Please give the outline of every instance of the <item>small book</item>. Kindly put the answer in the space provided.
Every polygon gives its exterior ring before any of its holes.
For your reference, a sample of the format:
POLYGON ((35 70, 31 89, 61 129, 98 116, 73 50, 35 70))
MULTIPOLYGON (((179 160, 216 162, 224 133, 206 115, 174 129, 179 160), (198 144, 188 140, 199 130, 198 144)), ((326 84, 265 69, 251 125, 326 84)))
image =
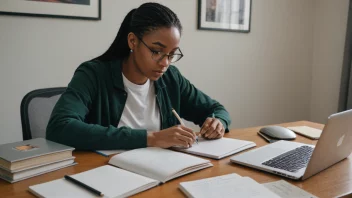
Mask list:
POLYGON ((34 167, 32 168, 20 170, 17 171, 12 173, 7 171, 3 169, 0 169, 0 178, 1 178, 11 183, 17 182, 26 179, 46 173, 54 171, 63 168, 75 165, 77 164, 74 160, 75 157, 71 157, 71 158, 56 162, 43 165, 34 167))
MULTIPOLYGON (((104 194, 104 197, 114 198, 121 197, 128 197, 156 186, 159 184, 159 181, 130 172, 125 170, 108 165, 106 165, 94 169, 70 176, 75 179, 81 182, 90 187, 98 190, 104 194)), ((94 198, 98 196, 86 189, 63 178, 61 179, 55 180, 41 184, 35 185, 29 187, 29 191, 36 196, 41 198, 50 197, 77 197, 94 198)))
POLYGON ((198 155, 215 159, 220 159, 228 156, 242 151, 257 146, 254 142, 235 139, 229 138, 224 138, 212 140, 207 140, 203 138, 199 138, 198 144, 196 143, 193 144, 192 147, 186 149, 186 148, 173 147, 173 149, 183 152, 198 155))
POLYGON ((124 152, 118 155, 113 156, 109 161, 109 164, 116 166, 121 168, 159 181, 163 183, 180 176, 193 172, 206 168, 213 166, 211 162, 207 160, 193 156, 171 150, 154 147, 150 147, 146 148, 136 149, 124 152))
POLYGON ((74 148, 47 140, 43 138, 34 139, 18 142, 0 145, 0 168, 12 172, 21 169, 28 168, 47 163, 53 162, 72 157, 72 152, 74 148))
POLYGON ((219 176, 210 178, 193 181, 185 182, 181 182, 179 186, 180 190, 189 198, 212 198, 216 197, 229 198, 237 197, 256 198, 260 198, 264 197, 271 198, 278 198, 280 197, 254 180, 248 177, 242 177, 236 174, 229 174, 227 175, 219 176))
MULTIPOLYGON (((124 152, 111 158, 108 165, 96 168, 88 171, 73 175, 71 177, 88 186, 102 193, 107 197, 127 197, 148 189, 175 178, 198 170, 213 166, 210 161, 186 154, 164 149, 152 147, 148 147, 124 152)), ((29 191, 38 197, 97 197, 88 190, 70 182, 65 179, 59 179, 53 181, 28 187, 29 191)))
POLYGON ((322 132, 322 130, 313 128, 312 127, 304 126, 297 126, 293 127, 286 127, 289 129, 295 132, 296 133, 315 140, 319 139, 322 132))

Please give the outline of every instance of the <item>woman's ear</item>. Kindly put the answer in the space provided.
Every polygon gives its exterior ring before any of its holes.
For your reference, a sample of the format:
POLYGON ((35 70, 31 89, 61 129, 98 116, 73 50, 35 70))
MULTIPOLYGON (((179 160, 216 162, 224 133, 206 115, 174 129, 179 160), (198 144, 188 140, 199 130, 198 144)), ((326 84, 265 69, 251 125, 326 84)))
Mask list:
POLYGON ((128 34, 128 38, 127 39, 130 50, 135 50, 136 44, 136 40, 137 38, 135 34, 131 32, 128 34))

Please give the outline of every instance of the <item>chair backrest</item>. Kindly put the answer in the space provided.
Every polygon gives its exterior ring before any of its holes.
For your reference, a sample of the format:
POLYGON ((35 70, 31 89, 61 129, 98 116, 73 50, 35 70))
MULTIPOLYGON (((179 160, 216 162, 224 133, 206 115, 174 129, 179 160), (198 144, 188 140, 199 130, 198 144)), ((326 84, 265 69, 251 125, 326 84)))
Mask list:
POLYGON ((66 90, 66 87, 57 87, 55 88, 50 88, 40 89, 34 90, 26 94, 22 100, 20 109, 21 113, 22 130, 23 136, 23 140, 27 140, 29 139, 41 137, 46 138, 46 128, 53 109, 56 103, 60 97, 62 93, 66 90))

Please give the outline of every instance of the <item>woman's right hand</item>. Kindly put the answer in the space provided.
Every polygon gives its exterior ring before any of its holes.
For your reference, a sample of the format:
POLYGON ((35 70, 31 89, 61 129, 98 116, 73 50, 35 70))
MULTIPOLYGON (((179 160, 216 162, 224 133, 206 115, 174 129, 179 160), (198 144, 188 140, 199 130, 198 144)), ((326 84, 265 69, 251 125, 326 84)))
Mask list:
POLYGON ((180 146, 188 148, 193 144, 196 138, 192 130, 192 129, 186 127, 181 125, 177 125, 160 131, 158 132, 149 132, 147 138, 147 146, 152 147, 168 148, 174 146, 180 146))

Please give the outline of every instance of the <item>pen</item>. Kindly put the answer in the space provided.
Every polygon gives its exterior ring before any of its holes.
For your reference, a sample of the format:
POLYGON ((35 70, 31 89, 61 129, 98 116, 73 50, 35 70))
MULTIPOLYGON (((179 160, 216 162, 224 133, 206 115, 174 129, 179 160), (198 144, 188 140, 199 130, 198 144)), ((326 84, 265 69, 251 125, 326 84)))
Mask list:
POLYGON ((69 181, 70 181, 75 184, 86 189, 95 194, 101 197, 105 195, 104 194, 97 190, 77 180, 67 175, 65 175, 64 178, 69 181))
POLYGON ((96 150, 94 152, 101 155, 105 157, 109 157, 110 156, 96 150))
MULTIPOLYGON (((185 125, 177 113, 173 108, 172 111, 175 116, 178 120, 182 126, 186 126, 185 125)), ((196 133, 194 132, 193 132, 196 136, 196 142, 198 145, 198 137, 196 133)))

